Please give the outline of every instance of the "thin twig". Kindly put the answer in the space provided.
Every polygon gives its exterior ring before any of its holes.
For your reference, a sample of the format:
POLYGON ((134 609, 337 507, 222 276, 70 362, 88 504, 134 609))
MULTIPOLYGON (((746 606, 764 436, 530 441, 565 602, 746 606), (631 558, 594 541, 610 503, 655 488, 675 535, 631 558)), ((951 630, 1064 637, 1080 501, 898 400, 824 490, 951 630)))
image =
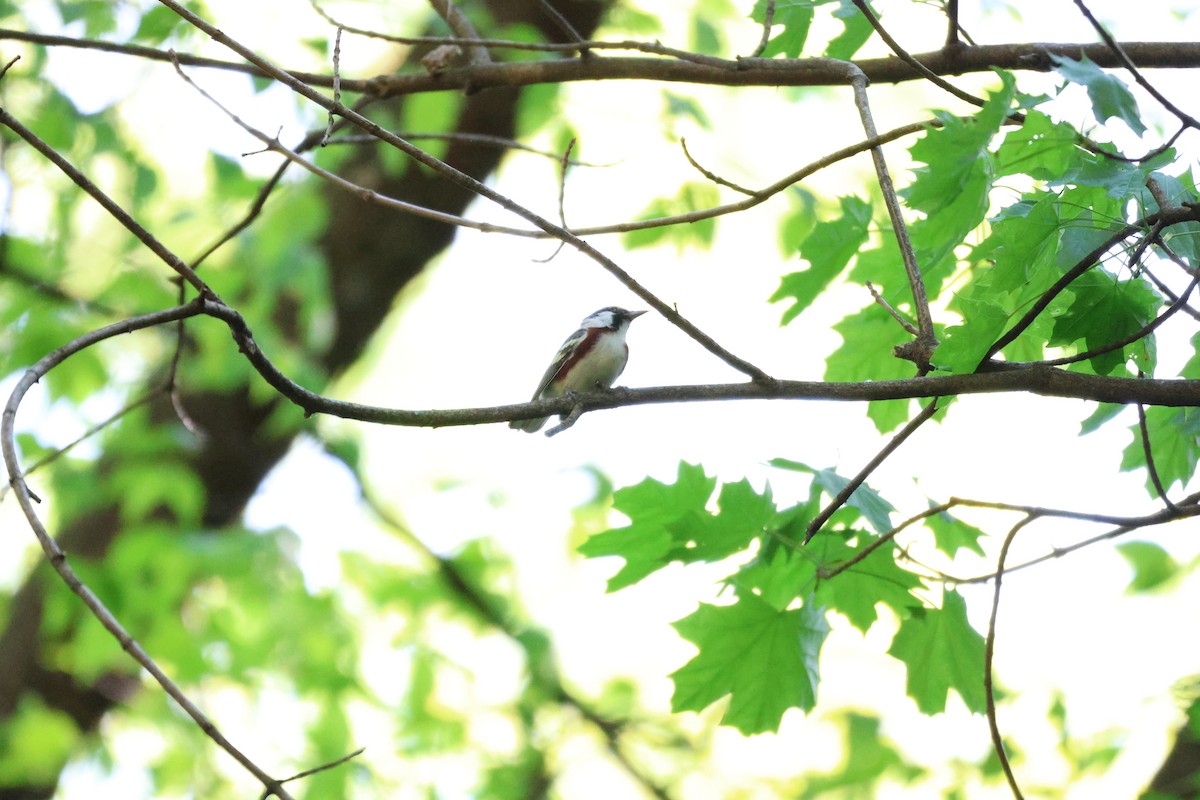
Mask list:
MULTIPOLYGON (((874 147, 871 152, 878 183, 882 192, 905 268, 913 299, 913 305, 917 320, 918 335, 903 352, 899 347, 897 355, 913 360, 922 375, 930 369, 930 360, 938 344, 933 324, 923 279, 902 213, 901 206, 887 167, 882 148, 874 147)), ((860 73, 852 80, 855 100, 867 138, 875 138, 877 134, 867 95, 865 76, 860 73)))
POLYGON ((72 355, 108 338, 204 313, 206 301, 202 296, 186 305, 124 321, 91 331, 48 354, 27 370, 14 388, 0 418, 0 445, 6 464, 10 483, 23 513, 52 567, 63 581, 83 602, 94 616, 122 647, 196 723, 204 733, 260 781, 269 793, 286 800, 291 797, 276 780, 230 742, 129 634, 112 613, 87 585, 82 582, 68 563, 66 555, 44 526, 34 507, 34 500, 21 469, 15 441, 15 420, 19 406, 29 389, 50 371, 72 355))
POLYGON ((945 44, 946 49, 959 47, 963 44, 961 43, 958 18, 959 14, 959 5, 958 0, 947 0, 945 8, 948 23, 945 44))
POLYGON ((802 544, 807 544, 835 512, 844 505, 872 473, 920 427, 938 411, 938 398, 934 398, 900 431, 892 437, 884 447, 843 487, 824 509, 811 520, 806 529, 806 534, 802 544))
POLYGON ((1089 360, 1105 354, 1119 350, 1150 335, 1168 319, 1182 309, 1200 281, 1200 271, 1197 271, 1192 280, 1181 295, 1175 298, 1166 310, 1140 329, 1108 344, 1102 345, 1075 355, 1035 362, 1047 366, 1060 366, 1089 360))
MULTIPOLYGON (((60 458, 65 456, 74 448, 85 441, 96 435, 128 414, 145 405, 165 391, 165 386, 161 385, 148 391, 99 422, 92 425, 78 437, 70 442, 49 452, 22 470, 23 475, 28 476, 51 464, 60 458)), ((0 486, 0 501, 4 498, 11 489, 11 485, 0 486)))
POLYGON ((1082 0, 1074 0, 1075 4, 1104 41, 1107 46, 1139 85, 1182 123, 1188 127, 1200 130, 1200 122, 1180 109, 1153 86, 1143 75, 1121 46, 1092 13, 1082 0))
POLYGON ((877 304, 884 308, 904 329, 905 331, 914 336, 918 335, 919 331, 915 325, 896 310, 875 288, 871 281, 867 281, 865 285, 871 294, 877 304))
POLYGON ((772 28, 774 23, 775 5, 775 0, 766 0, 764 15, 763 28, 760 40, 752 53, 752 57, 758 57, 762 55, 766 48, 769 41, 772 28))
MULTIPOLYGON (((865 0, 851 0, 875 31, 896 56, 918 73, 926 80, 961 100, 973 105, 983 107, 984 100, 961 89, 947 81, 905 50, 884 27, 865 0)), ((955 14, 954 21, 954 29, 957 30, 955 14)), ((1021 119, 1017 114, 1014 118, 1021 119)))
POLYGON ((692 157, 687 147, 685 137, 680 137, 680 144, 686 158, 690 165, 703 175, 707 179, 714 183, 734 190, 740 193, 753 197, 759 197, 759 192, 741 186, 718 176, 702 166, 692 157))
POLYGON ((0 124, 9 128, 58 168, 106 210, 112 216, 139 239, 146 247, 202 294, 221 302, 219 296, 197 275, 193 269, 163 245, 127 212, 52 147, 26 127, 0 106, 0 124))
POLYGON ((276 137, 268 134, 247 123, 204 89, 179 68, 178 73, 182 79, 245 131, 265 145, 263 152, 272 152, 280 154, 289 162, 297 165, 314 175, 344 190, 357 195, 366 201, 438 222, 491 233, 503 233, 508 235, 541 239, 544 233, 476 221, 381 194, 344 178, 315 164, 286 146, 276 137))
MULTIPOLYGON (((558 198, 559 223, 565 230, 567 226, 565 211, 565 188, 568 169, 570 162, 570 154, 576 143, 576 139, 572 138, 569 142, 560 159, 559 167, 558 198)), ((565 246, 565 242, 558 240, 555 250, 545 259, 535 259, 539 263, 547 263, 555 258, 565 246)))
MULTIPOLYGON (((318 766, 301 772, 279 781, 281 784, 305 778, 315 774, 335 768, 359 756, 365 751, 365 746, 336 759, 318 766)), ((267 800, 271 793, 269 790, 265 790, 259 800, 267 800)))
MULTIPOLYGON (((480 38, 478 32, 473 24, 459 8, 450 0, 430 0, 430 4, 457 36, 467 40, 480 38)), ((491 64, 493 60, 486 46, 475 44, 467 46, 467 59, 470 64, 475 65, 491 64)))
MULTIPOLYGON (((1156 464, 1151 443, 1146 413, 1143 404, 1135 404, 1138 417, 1139 436, 1141 440, 1144 457, 1151 482, 1164 505, 1170 512, 1178 514, 1179 510, 1170 499, 1166 489, 1160 477, 1156 464)), ((1139 369, 1138 378, 1145 377, 1139 369)))
MULTIPOLYGON (((340 64, 341 44, 343 29, 338 27, 335 34, 335 40, 332 58, 333 74, 333 98, 335 103, 341 103, 341 75, 340 64)), ((327 113, 327 124, 321 142, 322 148, 327 144, 334 128, 335 120, 335 113, 330 109, 327 113)), ((176 70, 181 71, 177 61, 176 70)))
POLYGON ((1136 262, 1140 255, 1168 224, 1175 224, 1167 221, 1173 218, 1171 210, 1164 209, 1120 229, 1082 258, 1038 298, 1024 315, 990 347, 981 359, 977 369, 985 365, 1001 350, 1016 339, 1023 331, 1027 329, 1058 295, 1077 279, 1092 268, 1105 253, 1131 235, 1143 231, 1148 224, 1150 229, 1134 249, 1130 262, 1136 262))
POLYGON ((550 0, 538 0, 539 4, 557 27, 567 38, 578 45, 581 58, 586 58, 591 55, 590 50, 583 38, 566 17, 554 7, 550 0))
POLYGON ((1002 545, 997 564, 992 605, 985 645, 984 684, 986 701, 986 713, 994 749, 1010 787, 1015 800, 1024 800, 1007 756, 997 721, 993 675, 993 665, 996 635, 996 625, 1005 560, 1010 546, 1019 531, 1037 518, 1037 514, 1030 514, 1018 522, 1011 528, 1002 545))
MULTIPOLYGON (((464 132, 448 132, 444 133, 415 131, 392 131, 397 136, 410 141, 429 140, 482 144, 504 150, 517 150, 545 157, 556 161, 561 160, 561 154, 531 146, 508 137, 488 134, 464 132)), ((330 138, 328 145, 353 144, 380 144, 376 137, 366 134, 349 134, 330 138)), ((620 162, 604 163, 590 162, 578 159, 568 159, 568 165, 575 167, 587 167, 598 168, 611 167, 620 162)), ((301 148, 295 148, 299 153, 301 148)))

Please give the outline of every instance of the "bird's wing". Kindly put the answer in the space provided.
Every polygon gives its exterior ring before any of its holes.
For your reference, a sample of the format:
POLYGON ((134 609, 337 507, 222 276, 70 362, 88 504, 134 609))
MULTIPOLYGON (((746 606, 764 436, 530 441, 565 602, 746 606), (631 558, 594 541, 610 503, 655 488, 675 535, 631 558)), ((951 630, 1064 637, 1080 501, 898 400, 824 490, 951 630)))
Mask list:
POLYGON ((583 342, 587 335, 588 331, 581 328, 566 339, 540 381, 537 388, 533 394, 532 400, 538 400, 570 358, 575 349, 583 342))

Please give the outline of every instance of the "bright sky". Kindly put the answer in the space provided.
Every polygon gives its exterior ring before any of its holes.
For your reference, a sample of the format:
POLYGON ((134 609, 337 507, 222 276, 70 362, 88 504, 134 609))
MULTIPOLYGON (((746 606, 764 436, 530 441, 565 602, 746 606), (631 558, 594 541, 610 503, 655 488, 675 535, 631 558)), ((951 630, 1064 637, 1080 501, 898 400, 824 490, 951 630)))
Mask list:
MULTIPOLYGON (((723 480, 770 483, 781 502, 807 491, 797 476, 765 467, 769 458, 786 457, 852 474, 883 444, 860 406, 791 402, 651 406, 588 414, 573 429, 552 439, 523 435, 500 425, 434 431, 327 423, 362 437, 374 486, 432 548, 447 553, 474 537, 489 536, 516 561, 521 595, 537 622, 553 630, 565 674, 588 695, 616 676, 635 676, 650 710, 666 712, 672 687, 666 678, 695 652, 668 625, 717 596, 719 569, 673 569, 612 596, 603 590, 617 563, 580 561, 568 536, 572 511, 594 488, 583 467, 594 463, 622 487, 648 475, 670 481, 680 460, 700 463, 723 480)), ((1045 714, 1053 689, 1065 691, 1073 734, 1085 737, 1112 727, 1128 728, 1127 750, 1104 780, 1106 796, 1132 796, 1161 757, 1178 712, 1169 687, 1179 677, 1200 671, 1200 639, 1176 634, 1195 623, 1200 591, 1195 581, 1166 596, 1124 597, 1129 570, 1110 546, 1102 545, 1008 579, 1000 612, 998 680, 1020 696, 1001 710, 1001 728, 1030 754, 1055 747, 1045 714)), ((476 407, 526 399, 561 340, 591 311, 611 303, 637 309, 640 302, 592 262, 567 249, 547 263, 553 244, 464 231, 433 273, 407 296, 391 330, 380 338, 369 365, 346 378, 341 398, 404 408, 476 407)), ((1086 438, 1076 437, 1079 403, 1020 397, 971 397, 956 403, 942 424, 922 429, 870 482, 899 507, 897 521, 951 495, 1118 513, 1147 511, 1141 476, 1116 473, 1128 426, 1116 423, 1086 438)), ((766 299, 796 263, 779 254, 773 221, 752 214, 723 219, 712 251, 661 249, 624 252, 618 237, 596 238, 593 243, 725 346, 779 377, 817 379, 838 340, 829 325, 871 300, 855 288, 843 289, 784 329, 766 299)), ((779 734, 746 739, 731 731, 718 732, 710 773, 694 777, 688 798, 719 798, 752 775, 795 774, 801 744, 823 769, 837 763, 840 746, 824 715, 842 705, 872 710, 885 718, 885 731, 917 757, 936 765, 954 756, 976 763, 988 754, 986 721, 961 712, 926 719, 904 698, 902 667, 884 654, 892 631, 883 625, 865 638, 837 622, 822 655, 821 705, 810 719, 790 711, 779 734)), ((567 221, 578 226, 631 219, 652 199, 697 176, 666 136, 656 86, 612 82, 571 86, 566 111, 581 135, 579 158, 613 167, 575 170, 567 186, 567 221)), ((762 185, 860 136, 848 91, 807 92, 803 104, 768 89, 730 91, 679 86, 677 92, 698 98, 718 124, 713 130, 677 123, 698 161, 740 184, 762 185)), ((356 490, 312 445, 301 445, 272 476, 248 513, 255 527, 291 526, 302 537, 302 564, 313 586, 336 587, 338 550, 380 544, 367 519, 346 523, 356 490)), ((741 378, 657 316, 647 314, 632 325, 630 363, 620 383, 630 386, 736 381, 741 378)), ((161 113, 162 93, 181 99, 177 79, 153 79, 141 95, 146 136, 170 145, 183 171, 197 168, 211 143, 229 141, 229 153, 255 149, 207 109, 198 126, 161 113)), ((1092 41, 1095 37, 1068 0, 1055 0, 1021 21, 964 3, 964 26, 982 41, 1092 41)), ((511 158, 494 186, 548 216, 556 214, 556 164, 523 154, 511 158)), ((879 130, 921 118, 921 108, 953 104, 912 84, 871 90, 879 130)), ((1113 0, 1089 4, 1103 20, 1118 19, 1125 40, 1163 39, 1186 34, 1113 0)), ((253 46, 264 29, 251 4, 223 0, 206 4, 225 31, 253 46)), ((872 173, 865 157, 805 184, 824 198, 855 191, 872 173)), ((1063 786, 1066 798, 1095 796, 1094 782, 1067 786, 1062 763, 1050 757, 1021 767, 1028 783, 1063 786)), ((1082 529, 1049 522, 1019 538, 1014 560, 1078 539, 1082 529)), ((564 797, 611 796, 613 772, 594 774, 583 758, 568 769, 564 797)), ((944 29, 898 13, 884 21, 914 52, 938 46, 944 29)), ((1186 562, 1200 554, 1195 522, 1143 533, 1186 562)), ((279 94, 237 107, 271 130, 292 114, 279 94)), ((519 664, 477 672, 482 691, 502 695, 519 664)), ((469 665, 504 664, 504 654, 447 641, 469 665)), ((991 587, 964 589, 977 628, 984 631, 991 587)), ((395 655, 378 645, 367 677, 394 681, 395 655)), ((236 106, 241 82, 203 72, 203 84, 236 106)), ((97 775, 81 768, 62 796, 97 797, 97 775)), ((1175 76, 1155 71, 1153 81, 1179 103, 1195 97, 1175 76)), ((998 536, 1014 519, 962 514, 998 536)), ((54 54, 50 68, 78 82, 71 56, 54 54)), ((894 175, 903 183, 904 144, 888 151, 894 175)), ((469 217, 509 221, 487 204, 476 204, 469 217)), ((1049 79, 1020 74, 1023 91, 1044 89, 1049 79)), ((758 33, 749 25, 731 36, 749 49, 758 33)), ((954 566, 961 575, 987 572, 990 561, 954 566)), ((968 89, 995 83, 990 75, 961 78, 968 89)), ((667 29, 663 42, 683 46, 684 33, 667 29)), ((355 59, 356 40, 344 44, 343 58, 355 59)))

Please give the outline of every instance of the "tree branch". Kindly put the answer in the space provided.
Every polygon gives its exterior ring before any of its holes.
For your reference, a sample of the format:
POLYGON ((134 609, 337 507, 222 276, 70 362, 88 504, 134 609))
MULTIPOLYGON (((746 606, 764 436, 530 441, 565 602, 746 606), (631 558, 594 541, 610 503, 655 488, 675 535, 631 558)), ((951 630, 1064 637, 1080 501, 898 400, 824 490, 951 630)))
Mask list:
MULTIPOLYGON (((407 43, 449 43, 526 49, 531 51, 628 50, 660 54, 662 58, 627 57, 549 61, 521 61, 451 68, 434 75, 416 73, 341 80, 343 91, 388 95, 597 80, 654 80, 722 85, 795 86, 844 85, 839 74, 811 68, 810 59, 771 59, 772 67, 741 68, 737 62, 680 51, 657 43, 639 42, 526 43, 498 40, 445 37, 383 37, 407 43)), ((912 54, 915 59, 935 74, 962 74, 989 71, 994 68, 1047 72, 1053 69, 1052 55, 1077 59, 1085 55, 1101 67, 1114 68, 1124 66, 1107 45, 1102 43, 1012 43, 912 54)), ((1138 68, 1190 68, 1200 66, 1200 42, 1121 42, 1121 48, 1138 68)), ((13 40, 121 54, 170 63, 170 52, 142 46, 0 29, 0 40, 13 40)), ((855 61, 871 83, 897 83, 924 78, 913 67, 894 56, 855 61)), ((246 64, 180 54, 182 65, 226 70, 264 77, 276 76, 255 63, 246 64)), ((333 88, 333 76, 289 69, 288 74, 313 87, 333 88)), ((345 25, 347 32, 359 32, 345 25)))
POLYGON ((994 584, 994 592, 985 645, 984 683, 988 724, 994 749, 1015 800, 1023 800, 1023 796, 1008 759, 998 725, 993 680, 993 665, 996 635, 996 624, 1006 557, 1012 542, 1019 531, 1039 517, 1036 513, 1031 513, 1017 523, 1011 528, 1004 541, 998 558, 994 584))
POLYGON ((34 499, 21 471, 15 440, 15 418, 21 402, 28 390, 52 369, 72 355, 107 338, 197 315, 203 313, 205 302, 202 296, 188 304, 127 320, 95 330, 48 354, 27 370, 14 388, 0 418, 0 448, 5 460, 10 483, 21 509, 53 568, 66 585, 80 598, 94 616, 125 650, 196 723, 206 735, 260 781, 268 792, 284 800, 291 798, 278 780, 272 777, 229 741, 138 644, 98 597, 78 577, 68 562, 65 554, 43 525, 34 507, 34 499))

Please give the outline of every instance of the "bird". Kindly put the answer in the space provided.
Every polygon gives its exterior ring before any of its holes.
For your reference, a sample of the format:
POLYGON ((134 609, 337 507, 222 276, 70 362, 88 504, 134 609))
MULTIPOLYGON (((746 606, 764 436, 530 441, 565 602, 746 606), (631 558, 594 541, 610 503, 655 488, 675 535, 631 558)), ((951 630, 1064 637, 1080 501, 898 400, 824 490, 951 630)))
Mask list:
MULTIPOLYGON (((598 388, 609 388, 623 371, 628 359, 628 346, 625 340, 630 323, 646 311, 630 311, 613 306, 600 309, 584 318, 579 329, 566 339, 542 378, 532 397, 533 401, 561 396, 568 393, 585 392, 598 388)), ((542 429, 549 417, 535 418, 509 422, 510 427, 532 433, 542 429)))

